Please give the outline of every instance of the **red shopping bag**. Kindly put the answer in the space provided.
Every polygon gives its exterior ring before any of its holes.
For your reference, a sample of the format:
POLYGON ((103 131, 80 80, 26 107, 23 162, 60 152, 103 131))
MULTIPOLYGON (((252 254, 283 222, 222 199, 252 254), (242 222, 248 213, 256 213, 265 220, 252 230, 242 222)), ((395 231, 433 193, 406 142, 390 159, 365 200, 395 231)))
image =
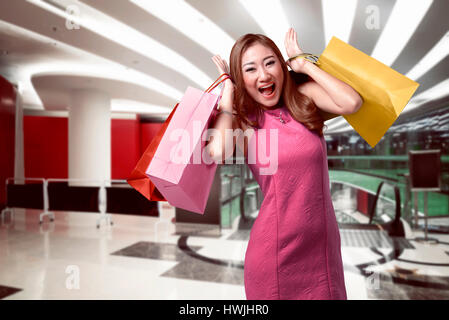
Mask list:
POLYGON ((210 88, 205 91, 194 88, 188 87, 180 103, 177 111, 174 115, 163 136, 150 164, 147 169, 146 174, 169 203, 173 206, 197 213, 204 213, 217 166, 216 162, 209 163, 210 159, 203 159, 202 156, 206 146, 205 135, 215 115, 217 106, 221 96, 211 93, 212 89, 230 76, 222 74, 210 88))
MULTIPOLYGON (((179 104, 177 103, 157 134, 152 140, 136 165, 130 176, 127 180, 128 184, 140 193, 146 198, 151 201, 167 201, 149 178, 146 172, 154 156, 159 145, 170 122, 179 104)), ((223 81, 230 76, 222 74, 206 91, 211 91, 223 81)))
POLYGON ((139 192, 145 197, 149 200, 154 201, 167 201, 163 196, 157 189, 145 173, 167 128, 170 121, 178 106, 177 103, 166 120, 162 125, 160 130, 152 140, 138 162, 135 168, 132 172, 130 176, 127 180, 128 184, 130 185, 139 192))

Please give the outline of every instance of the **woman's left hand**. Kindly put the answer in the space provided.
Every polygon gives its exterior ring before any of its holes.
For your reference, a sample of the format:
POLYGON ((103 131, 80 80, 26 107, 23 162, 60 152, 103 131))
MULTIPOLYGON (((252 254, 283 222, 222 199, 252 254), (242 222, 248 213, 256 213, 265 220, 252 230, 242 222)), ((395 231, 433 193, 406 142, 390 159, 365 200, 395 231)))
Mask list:
MULTIPOLYGON (((285 44, 286 52, 289 58, 297 55, 303 53, 303 52, 298 43, 297 39, 297 35, 296 31, 291 27, 286 34, 284 44, 285 44)), ((303 73, 304 68, 305 64, 310 62, 302 58, 298 58, 293 60, 287 62, 287 63, 293 71, 299 73, 303 73)))

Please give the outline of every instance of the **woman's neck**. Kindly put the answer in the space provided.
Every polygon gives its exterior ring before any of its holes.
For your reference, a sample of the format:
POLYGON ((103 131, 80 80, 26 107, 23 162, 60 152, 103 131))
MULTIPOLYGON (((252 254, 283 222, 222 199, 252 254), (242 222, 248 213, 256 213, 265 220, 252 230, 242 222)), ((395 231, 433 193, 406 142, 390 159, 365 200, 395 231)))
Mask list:
POLYGON ((271 107, 267 107, 262 105, 259 105, 260 108, 265 111, 278 109, 283 107, 284 105, 282 101, 281 102, 281 98, 280 101, 275 105, 271 107))

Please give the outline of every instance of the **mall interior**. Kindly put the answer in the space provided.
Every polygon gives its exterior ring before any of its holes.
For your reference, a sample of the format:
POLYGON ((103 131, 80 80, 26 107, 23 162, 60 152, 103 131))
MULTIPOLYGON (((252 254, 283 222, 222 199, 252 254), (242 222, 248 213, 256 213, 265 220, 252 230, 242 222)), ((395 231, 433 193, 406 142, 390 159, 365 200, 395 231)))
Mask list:
POLYGON ((198 214, 163 201, 150 201, 128 183, 131 173, 188 87, 206 90, 219 75, 211 57, 218 53, 227 60, 236 39, 247 33, 265 34, 274 40, 285 56, 284 37, 289 27, 295 28, 302 50, 320 56, 333 35, 419 84, 418 88, 374 148, 341 115, 326 121, 325 139, 331 197, 340 234, 345 286, 348 300, 432 300, 449 299, 449 29, 447 0, 347 0, 345 6, 334 0, 216 0, 212 1, 194 0, 153 1, 135 0, 1 0, 0 8, 0 300, 99 299, 200 300, 245 300, 244 261, 251 230, 264 200, 264 194, 249 167, 235 153, 231 162, 217 165, 203 214, 198 214))

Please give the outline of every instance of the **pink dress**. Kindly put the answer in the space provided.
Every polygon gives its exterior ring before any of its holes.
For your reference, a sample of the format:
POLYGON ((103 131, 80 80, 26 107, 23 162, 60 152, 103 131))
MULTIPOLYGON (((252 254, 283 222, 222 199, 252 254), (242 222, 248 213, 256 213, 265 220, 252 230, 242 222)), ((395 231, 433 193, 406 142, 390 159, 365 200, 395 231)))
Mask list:
POLYGON ((268 299, 347 299, 346 293, 342 260, 340 235, 330 194, 326 144, 324 138, 309 130, 302 124, 293 119, 286 108, 283 107, 263 112, 265 116, 260 119, 259 127, 250 139, 248 147, 248 154, 245 160, 261 188, 264 199, 251 231, 244 264, 244 279, 246 296, 248 300, 268 299), (275 138, 269 134, 277 131, 277 148, 275 138), (278 117, 281 110, 284 123, 278 117), (262 147, 266 152, 257 151, 262 147), (277 152, 277 165, 274 158, 277 152))

